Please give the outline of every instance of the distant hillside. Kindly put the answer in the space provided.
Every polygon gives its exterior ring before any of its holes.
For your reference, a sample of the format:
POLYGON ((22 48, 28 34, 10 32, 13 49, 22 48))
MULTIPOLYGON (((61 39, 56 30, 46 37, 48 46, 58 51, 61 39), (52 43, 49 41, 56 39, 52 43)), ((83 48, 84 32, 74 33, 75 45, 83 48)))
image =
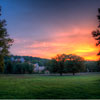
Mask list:
POLYGON ((23 59, 27 62, 33 63, 33 64, 37 63, 41 66, 45 66, 46 64, 49 60, 50 59, 46 59, 37 57, 25 56, 16 56, 12 55, 12 56, 6 56, 5 58, 6 62, 7 60, 11 60, 11 57, 13 57, 15 59, 25 58, 23 59))

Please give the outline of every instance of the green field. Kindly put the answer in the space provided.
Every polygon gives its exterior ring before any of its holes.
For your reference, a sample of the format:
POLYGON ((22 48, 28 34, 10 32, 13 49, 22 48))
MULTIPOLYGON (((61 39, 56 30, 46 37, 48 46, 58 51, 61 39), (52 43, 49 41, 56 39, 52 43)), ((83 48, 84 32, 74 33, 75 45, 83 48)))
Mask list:
POLYGON ((72 76, 44 76, 26 75, 0 75, 0 97, 1 99, 5 98, 6 99, 10 98, 15 99, 29 99, 45 99, 43 98, 50 99, 65 99, 63 98, 70 99, 89 99, 100 99, 100 74, 96 74, 94 75, 90 75, 72 76))

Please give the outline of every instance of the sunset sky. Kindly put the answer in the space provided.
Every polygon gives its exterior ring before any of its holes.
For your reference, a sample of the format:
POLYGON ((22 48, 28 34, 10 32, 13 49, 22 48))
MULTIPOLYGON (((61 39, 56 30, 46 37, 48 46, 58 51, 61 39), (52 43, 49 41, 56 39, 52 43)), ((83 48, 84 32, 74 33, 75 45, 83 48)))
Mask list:
POLYGON ((98 49, 95 45, 95 41, 96 42, 93 38, 91 34, 92 31, 96 29, 98 25, 98 21, 96 17, 98 13, 98 8, 100 8, 100 0, 0 0, 0 4, 2 7, 2 19, 6 19, 8 32, 15 42, 14 43, 10 50, 11 54, 18 55, 29 56, 46 58, 50 58, 56 55, 57 54, 63 54, 61 53, 70 54, 76 54, 83 57, 87 60, 95 60, 97 59, 96 54, 98 53, 98 49))

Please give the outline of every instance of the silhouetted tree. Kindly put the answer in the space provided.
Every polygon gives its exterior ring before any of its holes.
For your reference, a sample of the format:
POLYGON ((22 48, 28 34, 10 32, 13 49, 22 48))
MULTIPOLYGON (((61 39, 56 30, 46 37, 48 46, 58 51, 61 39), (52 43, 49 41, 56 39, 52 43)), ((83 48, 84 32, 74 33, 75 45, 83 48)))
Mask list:
MULTIPOLYGON (((98 8, 98 15, 97 16, 99 24, 97 28, 98 29, 94 31, 93 30, 92 35, 96 41, 97 41, 96 46, 100 46, 100 8, 98 8)), ((98 61, 98 66, 100 66, 100 58, 98 61)), ((99 52, 98 51, 97 55, 100 56, 100 49, 99 52)))
POLYGON ((51 60, 50 69, 51 72, 56 73, 60 73, 61 77, 63 73, 69 73, 67 72, 72 73, 73 73, 74 76, 75 74, 76 73, 82 71, 83 71, 84 67, 84 59, 81 57, 76 55, 68 54, 70 55, 63 54, 59 55, 58 55, 51 60))
POLYGON ((58 64, 56 60, 57 59, 51 58, 53 59, 49 61, 48 66, 48 70, 52 73, 58 73, 58 64))
MULTIPOLYGON (((100 46, 100 7, 98 10, 98 15, 97 16, 99 24, 97 28, 98 29, 94 31, 93 30, 92 35, 95 39, 97 41, 96 46, 100 46)), ((97 54, 100 55, 100 52, 97 54)))
POLYGON ((8 74, 12 74, 13 72, 13 63, 10 61, 6 61, 5 64, 4 73, 8 74))
MULTIPOLYGON (((13 42, 14 41, 10 38, 9 37, 8 32, 7 34, 7 29, 5 28, 6 24, 6 21, 4 20, 0 20, 0 72, 3 72, 4 70, 4 56, 9 54, 9 50, 8 50, 12 44, 13 42)), ((1 15, 1 6, 0 8, 0 17, 1 15)))
POLYGON ((73 73, 74 76, 75 74, 76 73, 82 71, 84 71, 85 66, 84 65, 84 58, 81 57, 76 55, 71 54, 69 55, 68 56, 68 60, 66 61, 65 66, 67 70, 67 72, 73 73))
POLYGON ((50 66, 51 66, 51 72, 55 73, 59 73, 62 77, 62 75, 64 71, 64 64, 67 58, 67 55, 63 54, 60 54, 56 56, 57 57, 52 58, 50 66))

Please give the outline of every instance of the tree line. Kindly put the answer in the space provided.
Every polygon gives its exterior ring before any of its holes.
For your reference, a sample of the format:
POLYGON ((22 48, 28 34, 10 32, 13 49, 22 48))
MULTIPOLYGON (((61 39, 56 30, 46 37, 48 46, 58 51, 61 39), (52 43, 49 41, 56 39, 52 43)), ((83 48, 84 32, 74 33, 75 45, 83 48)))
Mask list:
POLYGON ((31 64, 29 64, 26 62, 23 63, 19 62, 5 61, 4 72, 2 73, 7 74, 32 74, 34 69, 34 66, 31 64))
MULTIPOLYGON (((42 73, 42 74, 46 71, 48 70, 50 73, 56 74, 54 73, 60 73, 58 74, 63 75, 63 73, 73 73, 71 74, 75 75, 75 73, 82 72, 100 72, 100 67, 98 65, 98 61, 85 61, 84 58, 81 57, 76 55, 70 54, 68 55, 64 54, 60 54, 51 59, 48 59, 37 58, 36 59, 38 59, 39 60, 36 60, 35 59, 35 63, 34 61, 35 58, 34 57, 28 57, 24 56, 24 58, 28 58, 24 60, 26 61, 22 63, 23 62, 17 61, 11 61, 11 58, 12 56, 6 56, 4 60, 4 72, 2 73, 7 74, 35 74, 34 69, 35 68, 34 65, 36 63, 41 62, 40 65, 39 63, 40 67, 42 62, 42 67, 43 66, 45 66, 45 68, 42 73), (39 59, 42 59, 40 61, 39 59), (31 60, 29 59, 31 58, 31 60)), ((20 58, 23 56, 13 56, 15 58, 20 58)))

